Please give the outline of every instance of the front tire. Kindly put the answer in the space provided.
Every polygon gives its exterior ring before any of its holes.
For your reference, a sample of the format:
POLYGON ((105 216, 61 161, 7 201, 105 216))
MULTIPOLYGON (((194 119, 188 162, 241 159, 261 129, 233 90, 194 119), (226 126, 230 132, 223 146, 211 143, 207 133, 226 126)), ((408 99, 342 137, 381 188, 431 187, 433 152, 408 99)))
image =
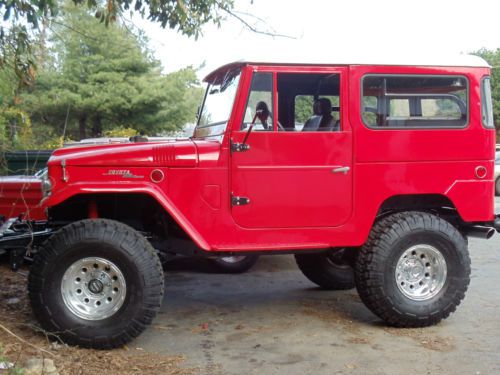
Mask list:
POLYGON ((296 254, 295 257, 297 265, 302 272, 308 279, 322 288, 328 290, 345 290, 355 288, 354 273, 352 266, 352 259, 355 249, 343 249, 331 250, 326 252, 311 254, 296 254))
POLYGON ((30 271, 28 289, 34 313, 44 329, 57 335, 70 344, 99 349, 108 349, 122 346, 136 337, 150 324, 160 308, 163 297, 163 271, 158 257, 149 242, 131 227, 115 221, 102 219, 94 219, 75 222, 59 230, 44 243, 35 258, 30 271))
POLYGON ((374 226, 367 242, 362 248, 357 259, 355 272, 357 289, 362 300, 369 309, 389 324, 398 327, 422 327, 435 324, 449 316, 463 300, 470 281, 470 259, 468 254, 466 238, 450 223, 432 214, 421 212, 405 212, 391 215, 381 220, 374 226))

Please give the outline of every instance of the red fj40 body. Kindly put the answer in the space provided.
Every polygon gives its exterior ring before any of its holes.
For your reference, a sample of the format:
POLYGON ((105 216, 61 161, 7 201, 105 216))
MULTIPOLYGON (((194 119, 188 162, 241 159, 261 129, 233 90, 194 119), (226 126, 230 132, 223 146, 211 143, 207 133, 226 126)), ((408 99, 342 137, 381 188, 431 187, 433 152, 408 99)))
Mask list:
POLYGON ((97 347, 112 347, 126 342, 148 324, 158 309, 163 282, 155 262, 155 251, 143 250, 151 245, 158 253, 170 251, 214 255, 275 253, 294 252, 301 271, 312 281, 325 288, 338 289, 356 286, 367 306, 390 325, 417 327, 436 323, 454 311, 468 287, 470 268, 466 236, 490 237, 496 228, 493 205, 495 132, 491 112, 488 65, 478 57, 464 56, 453 62, 412 64, 299 64, 236 62, 219 68, 206 78, 208 87, 194 136, 184 140, 82 147, 57 150, 48 161, 50 189, 41 204, 48 212, 48 225, 51 235, 35 259, 31 293, 34 308, 43 312, 40 319, 48 329, 60 331, 73 329, 75 319, 87 326, 108 328, 102 340, 90 329, 67 335, 68 342, 97 347), (128 311, 145 315, 140 324, 121 321, 117 316, 128 311), (62 291, 49 302, 44 298, 48 284, 62 291), (136 245, 124 251, 115 246, 117 236, 136 245), (118 303, 107 289, 109 279, 109 288, 119 280, 118 303), (143 273, 152 275, 135 289, 135 275, 143 273), (66 316, 54 323, 46 305, 66 316), (66 279, 84 280, 83 286, 74 288, 66 279), (60 272, 46 262, 59 262, 60 272), (47 282, 47 273, 58 274, 47 282), (107 301, 111 307, 107 310, 100 307, 107 301), (138 259, 145 251, 149 260, 138 259), (129 294, 138 296, 133 305, 129 294), (95 272, 84 279, 92 266, 95 272))
MULTIPOLYGON (((201 249, 209 251, 234 251, 294 249, 357 246, 365 243, 378 212, 388 200, 398 197, 430 195, 448 200, 464 222, 482 222, 494 220, 493 185, 495 130, 484 126, 481 119, 481 80, 490 73, 488 68, 462 68, 351 66, 347 67, 267 66, 234 63, 209 76, 208 80, 223 76, 233 69, 241 69, 241 77, 226 129, 219 137, 203 137, 199 128, 192 139, 163 143, 125 144, 64 149, 55 152, 48 163, 53 186, 52 193, 43 203, 50 208, 78 195, 134 193, 149 195, 163 207, 201 249), (241 143, 248 130, 240 130, 254 72, 269 72, 273 75, 320 73, 340 75, 341 125, 341 130, 336 132, 262 131, 252 131, 248 138, 249 151, 231 153, 231 143, 241 143), (463 126, 449 128, 429 125, 401 128, 386 126, 371 128, 363 123, 361 103, 362 78, 367 75, 449 75, 467 80, 469 112, 463 126), (245 196, 251 201, 245 205, 230 204, 233 196, 245 196), (334 168, 348 167, 348 172, 332 173, 334 168)), ((275 105, 279 108, 282 93, 274 92, 275 105)))

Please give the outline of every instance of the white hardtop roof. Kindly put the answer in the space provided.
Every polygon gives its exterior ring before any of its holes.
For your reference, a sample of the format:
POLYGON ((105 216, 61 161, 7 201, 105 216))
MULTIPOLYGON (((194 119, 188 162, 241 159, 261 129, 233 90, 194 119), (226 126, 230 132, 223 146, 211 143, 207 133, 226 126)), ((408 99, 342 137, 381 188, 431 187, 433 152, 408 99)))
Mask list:
POLYGON ((469 67, 490 68, 490 66, 485 60, 478 56, 461 54, 457 55, 445 55, 441 56, 437 55, 430 56, 420 55, 411 56, 399 54, 394 55, 370 56, 359 57, 361 56, 346 57, 330 55, 331 56, 318 56, 314 53, 309 57, 302 57, 295 54, 289 57, 282 56, 278 58, 255 58, 235 61, 219 67, 206 76, 205 81, 210 79, 213 75, 222 70, 226 70, 226 68, 249 65, 322 65, 375 65, 398 66, 429 66, 452 67, 469 67))

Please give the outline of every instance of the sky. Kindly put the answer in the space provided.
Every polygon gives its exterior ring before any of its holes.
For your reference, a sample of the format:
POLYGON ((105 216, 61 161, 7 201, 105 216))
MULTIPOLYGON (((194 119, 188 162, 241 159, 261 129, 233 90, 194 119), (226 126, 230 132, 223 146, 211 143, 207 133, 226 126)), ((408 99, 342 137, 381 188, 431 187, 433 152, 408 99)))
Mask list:
POLYGON ((288 37, 272 37, 252 32, 236 19, 228 17, 219 28, 209 24, 203 28, 203 35, 196 41, 171 30, 165 30, 154 24, 135 18, 134 23, 145 30, 150 40, 150 47, 161 62, 166 73, 191 65, 197 67, 206 64, 199 72, 200 79, 220 65, 236 60, 247 59, 251 56, 268 56, 275 61, 281 55, 298 54, 306 59, 318 53, 331 53, 333 63, 336 56, 369 56, 373 54, 450 55, 471 52, 484 47, 490 49, 500 48, 500 0, 342 0, 235 0, 235 11, 253 14, 262 20, 246 16, 246 20, 260 30, 286 35, 288 37))

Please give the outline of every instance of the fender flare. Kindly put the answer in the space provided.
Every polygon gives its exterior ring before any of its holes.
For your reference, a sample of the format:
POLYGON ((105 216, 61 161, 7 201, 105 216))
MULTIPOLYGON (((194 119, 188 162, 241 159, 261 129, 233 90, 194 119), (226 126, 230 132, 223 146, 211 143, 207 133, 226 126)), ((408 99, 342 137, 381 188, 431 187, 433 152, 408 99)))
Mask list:
POLYGON ((130 185, 124 186, 88 187, 88 184, 84 184, 75 183, 65 189, 58 191, 56 195, 52 194, 42 200, 40 205, 45 209, 58 205, 71 198, 78 195, 107 194, 144 194, 153 198, 177 223, 188 235, 200 249, 208 251, 212 249, 208 243, 191 223, 171 201, 165 194, 166 193, 155 185, 130 185))

